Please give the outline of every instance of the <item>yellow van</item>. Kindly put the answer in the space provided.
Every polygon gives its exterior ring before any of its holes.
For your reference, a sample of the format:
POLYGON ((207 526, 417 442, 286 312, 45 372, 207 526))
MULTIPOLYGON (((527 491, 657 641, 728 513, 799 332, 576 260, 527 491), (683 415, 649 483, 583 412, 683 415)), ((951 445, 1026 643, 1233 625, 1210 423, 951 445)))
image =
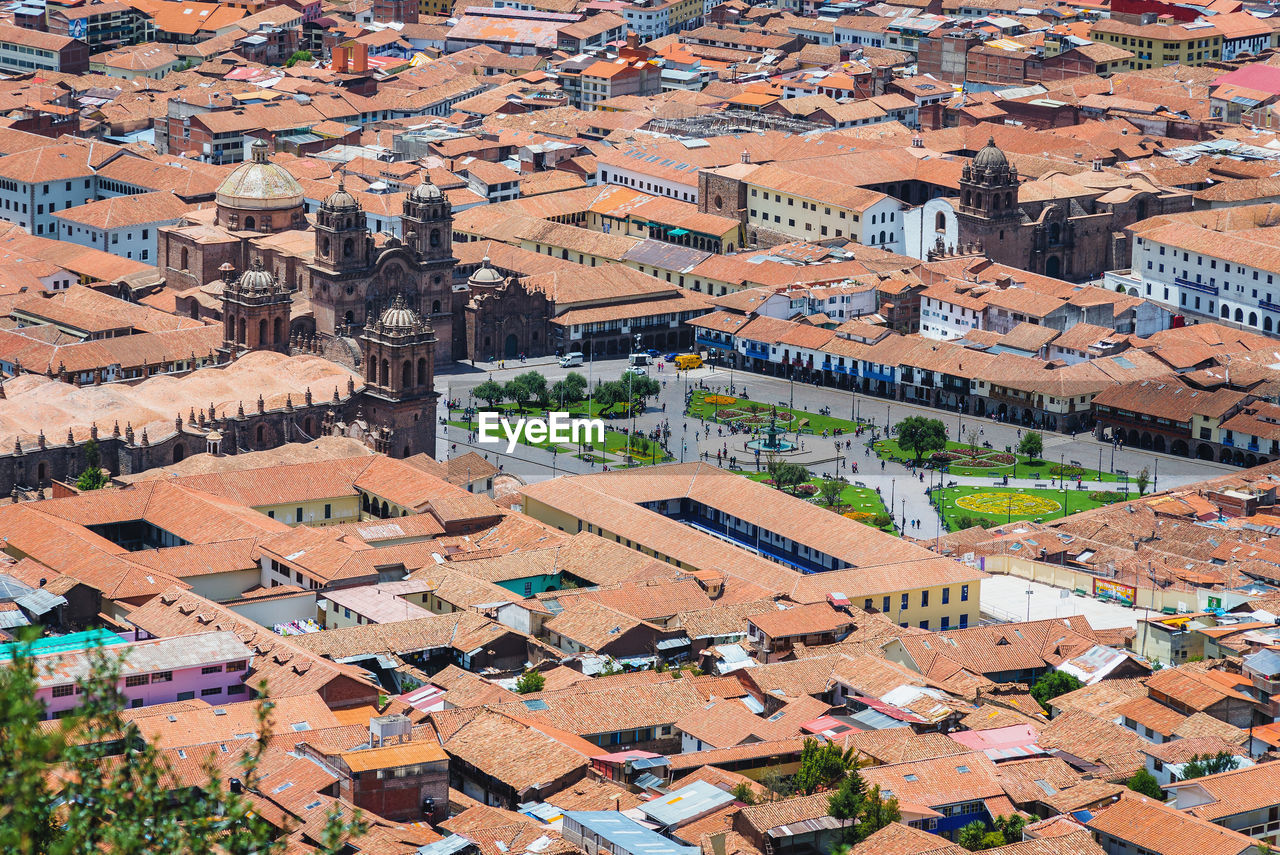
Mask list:
POLYGON ((702 357, 697 354, 686 354, 682 355, 678 355, 675 359, 676 366, 678 370, 689 370, 699 368, 703 365, 702 357))

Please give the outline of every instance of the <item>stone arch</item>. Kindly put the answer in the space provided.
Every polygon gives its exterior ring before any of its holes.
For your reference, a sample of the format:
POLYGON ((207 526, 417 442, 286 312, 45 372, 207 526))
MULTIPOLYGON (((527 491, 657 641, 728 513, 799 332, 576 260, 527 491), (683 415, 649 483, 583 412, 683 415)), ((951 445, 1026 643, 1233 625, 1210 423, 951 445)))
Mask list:
POLYGON ((429 235, 429 244, 432 248, 436 248, 440 246, 442 241, 441 229, 432 229, 429 235))
POLYGON ((387 502, 383 500, 380 507, 380 516, 383 518, 388 518, 390 515, 389 508, 387 502))
POLYGON ((1186 441, 1181 439, 1175 439, 1170 446, 1170 453, 1179 456, 1189 456, 1189 449, 1186 441))
POLYGON ((1220 462, 1225 463, 1231 463, 1231 451, 1225 448, 1220 451, 1220 462))
POLYGON ((1243 452, 1236 450, 1234 453, 1233 463, 1238 466, 1244 467, 1245 463, 1245 458, 1243 452))
POLYGON ((1163 453, 1166 449, 1166 444, 1165 439, 1162 435, 1156 434, 1153 439, 1152 447, 1154 451, 1163 453))
POLYGON ((411 360, 406 359, 402 364, 401 377, 401 389, 407 389, 413 385, 413 364, 411 360))
POLYGON ((442 305, 440 300, 434 300, 432 304, 431 313, 434 314, 440 314, 442 305))
POLYGON ((1256 312, 1249 312, 1247 324, 1252 327, 1256 327, 1258 322, 1257 321, 1257 316, 1256 312))
POLYGON ((374 359, 369 359, 367 366, 367 381, 371 383, 377 383, 377 361, 374 359))
POLYGON ((1140 447, 1147 450, 1151 450, 1153 446, 1153 440, 1151 434, 1147 432, 1142 432, 1140 439, 1140 447))
POLYGON ((1221 306, 1221 318, 1226 319, 1230 319, 1230 311, 1228 306, 1224 302, 1221 306))
POLYGON ((327 257, 330 253, 331 247, 331 242, 329 236, 323 236, 321 240, 321 254, 327 257))
POLYGON ((258 346, 262 346, 268 343, 268 323, 266 319, 259 319, 258 330, 258 346))
POLYGON ((255 436, 257 444, 260 448, 264 446, 266 438, 266 426, 263 424, 259 424, 256 428, 255 436))
POLYGON ((313 426, 312 418, 309 416, 304 419, 303 428, 304 432, 309 436, 312 436, 312 424, 313 426))
POLYGON ((1263 331, 1269 333, 1273 331, 1273 324, 1272 320, 1270 316, 1264 316, 1263 323, 1263 331))
POLYGON ((1248 454, 1245 459, 1245 465, 1250 468, 1256 466, 1258 461, 1254 454, 1248 454))
POLYGON ((280 316, 273 319, 272 330, 272 344, 283 344, 285 337, 283 320, 280 316))
POLYGON ((1058 278, 1061 273, 1061 259, 1057 256, 1051 256, 1046 260, 1045 267, 1045 275, 1049 277, 1058 278))
POLYGON ((44 462, 40 462, 37 467, 37 486, 41 485, 45 479, 46 475, 47 467, 44 462))
POLYGON ((1196 457, 1199 459, 1209 461, 1213 461, 1213 450, 1211 446, 1207 444, 1202 444, 1197 448, 1196 457))
POLYGON ((189 249, 184 246, 181 250, 181 269, 185 270, 189 269, 189 249))
POLYGON ((245 229, 250 231, 255 230, 256 224, 256 219, 252 216, 247 216, 244 221, 245 229))
POLYGON ((1010 209, 1013 205, 1013 195, 1011 192, 1007 192, 1005 198, 1005 207, 1010 209))
POLYGON ((1237 307, 1234 314, 1234 318, 1235 322, 1239 323, 1243 323, 1243 313, 1242 309, 1237 307))
POLYGON ((429 384, 428 371, 428 364, 426 358, 419 358, 417 364, 417 384, 423 386, 429 384))
POLYGON ((879 239, 878 243, 883 246, 886 242, 886 232, 882 229, 879 233, 879 239))
POLYGON ((246 319, 242 318, 239 318, 237 326, 237 343, 241 345, 245 345, 247 340, 246 319))
POLYGON ((1137 447, 1140 443, 1140 436, 1136 429, 1129 429, 1127 437, 1124 441, 1131 447, 1137 447))
POLYGON ((186 452, 185 447, 181 444, 176 444, 173 449, 172 458, 174 463, 181 462, 185 457, 186 452))
POLYGON ((946 218, 944 212, 938 211, 935 216, 935 231, 940 232, 946 232, 946 218))
POLYGON ((386 386, 389 385, 390 368, 388 360, 384 358, 381 362, 380 371, 380 385, 386 386))

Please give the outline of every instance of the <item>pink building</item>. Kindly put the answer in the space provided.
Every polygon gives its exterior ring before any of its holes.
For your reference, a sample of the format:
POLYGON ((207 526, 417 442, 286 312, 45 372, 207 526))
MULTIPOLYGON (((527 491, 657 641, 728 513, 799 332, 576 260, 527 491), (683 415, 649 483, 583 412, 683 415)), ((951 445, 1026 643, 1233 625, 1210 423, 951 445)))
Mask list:
MULTIPOLYGON (((210 632, 200 634, 127 643, 99 649, 101 654, 120 661, 120 688, 130 708, 201 698, 211 703, 248 699, 249 693, 243 679, 252 662, 253 652, 233 632, 210 632)), ((80 690, 75 683, 88 675, 91 661, 87 650, 36 655, 35 665, 38 682, 37 697, 44 702, 49 718, 59 718, 78 706, 80 690)))

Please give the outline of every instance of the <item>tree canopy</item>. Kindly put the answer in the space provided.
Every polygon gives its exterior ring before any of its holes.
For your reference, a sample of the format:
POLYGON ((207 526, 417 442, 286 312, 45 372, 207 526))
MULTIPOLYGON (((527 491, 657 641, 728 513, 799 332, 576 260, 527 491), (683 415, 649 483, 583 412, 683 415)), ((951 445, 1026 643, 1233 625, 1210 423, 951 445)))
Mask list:
MULTIPOLYGON (((163 852, 276 855, 287 850, 289 830, 268 821, 256 800, 261 761, 271 738, 268 721, 270 700, 258 704, 258 736, 241 754, 238 766, 206 761, 203 782, 193 782, 173 771, 164 755, 120 715, 127 702, 119 690, 119 663, 101 654, 92 656, 90 674, 78 683, 80 705, 50 727, 41 726, 46 716, 45 704, 36 697, 37 677, 34 661, 20 645, 8 667, 0 667, 0 737, 6 749, 0 752, 0 851, 17 855, 75 855, 92 852, 135 855, 163 852), (231 792, 222 775, 238 777, 244 784, 240 792, 231 792)), ((335 800, 323 831, 320 852, 336 855, 345 850, 346 840, 362 833, 365 827, 357 812, 335 800)))
POLYGON ((897 443, 900 448, 914 454, 917 464, 926 454, 946 449, 947 433, 943 421, 922 416, 909 416, 898 423, 896 430, 897 443))
POLYGON ((1078 678, 1066 672, 1055 670, 1051 670, 1042 675, 1031 688, 1031 693, 1034 699, 1043 707, 1047 713, 1050 709, 1050 701, 1054 698, 1081 688, 1083 684, 1078 678))
POLYGON ((1155 777, 1145 769, 1139 769, 1127 782, 1127 787, 1131 790, 1156 800, 1164 800, 1164 794, 1155 777))
POLYGON ((1239 767, 1239 758, 1230 752, 1225 750, 1212 754, 1194 754, 1183 768, 1180 777, 1184 780, 1192 779, 1234 770, 1239 767))
POLYGON ((88 491, 100 489, 106 486, 109 475, 102 470, 100 450, 97 442, 91 438, 84 446, 85 469, 77 479, 76 488, 82 491, 88 491))
POLYGON ((1039 460, 1043 452, 1044 446, 1042 434, 1032 431, 1024 434, 1018 446, 1018 451, 1022 454, 1033 460, 1039 460))
POLYGON ((491 407, 496 406, 505 396, 504 385, 491 379, 482 382, 472 389, 472 394, 475 399, 484 401, 491 407))

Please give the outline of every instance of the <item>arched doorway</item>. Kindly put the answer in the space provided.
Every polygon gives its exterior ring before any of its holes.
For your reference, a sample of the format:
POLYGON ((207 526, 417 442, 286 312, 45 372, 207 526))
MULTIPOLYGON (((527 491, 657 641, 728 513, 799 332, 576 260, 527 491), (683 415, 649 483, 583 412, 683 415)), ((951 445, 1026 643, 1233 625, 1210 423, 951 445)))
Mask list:
POLYGON ((503 351, 505 359, 513 359, 518 356, 519 348, 519 344, 518 339, 515 333, 509 333, 504 340, 504 347, 503 351))
POLYGON ((1059 278, 1061 271, 1061 260, 1056 256, 1051 256, 1046 260, 1045 267, 1045 275, 1054 278, 1059 278))
POLYGON ((1184 456, 1188 456, 1188 448, 1187 444, 1184 440, 1178 439, 1173 441, 1170 447, 1170 452, 1175 455, 1184 456))
POLYGON ((1212 447, 1206 444, 1199 445, 1197 452, 1197 458, 1202 460, 1211 461, 1213 460, 1213 452, 1212 447))
POLYGON ((174 447, 173 452, 173 462, 176 463, 181 462, 185 456, 185 449, 183 445, 179 444, 174 447))

